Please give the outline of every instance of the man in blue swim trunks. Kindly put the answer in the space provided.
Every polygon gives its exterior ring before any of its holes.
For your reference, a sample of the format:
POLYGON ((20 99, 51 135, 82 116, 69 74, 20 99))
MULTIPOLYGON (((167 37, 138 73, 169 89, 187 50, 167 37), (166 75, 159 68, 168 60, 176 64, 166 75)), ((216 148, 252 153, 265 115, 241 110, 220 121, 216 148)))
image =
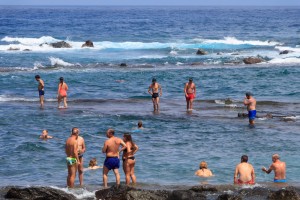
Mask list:
POLYGON ((263 166, 262 171, 266 172, 268 175, 273 169, 274 171, 274 183, 285 183, 286 181, 286 163, 281 161, 280 160, 280 156, 278 154, 274 154, 272 157, 272 160, 273 162, 270 166, 268 170, 264 167, 263 166))
POLYGON ((38 89, 40 101, 41 108, 43 108, 44 104, 44 82, 39 75, 37 75, 35 76, 36 82, 37 80, 39 84, 38 85, 38 89))
POLYGON ((120 177, 119 170, 120 162, 119 158, 120 144, 122 147, 126 146, 126 145, 123 140, 119 138, 114 136, 114 130, 112 129, 108 129, 106 133, 106 136, 109 138, 105 142, 102 149, 102 152, 106 154, 106 158, 104 162, 103 171, 103 181, 104 187, 107 187, 108 178, 107 176, 109 171, 113 169, 116 179, 117 186, 120 185, 120 177))
POLYGON ((250 125, 254 125, 256 123, 254 122, 256 115, 256 99, 254 98, 252 93, 248 92, 246 92, 246 95, 244 99, 244 105, 246 105, 247 106, 249 122, 250 125))

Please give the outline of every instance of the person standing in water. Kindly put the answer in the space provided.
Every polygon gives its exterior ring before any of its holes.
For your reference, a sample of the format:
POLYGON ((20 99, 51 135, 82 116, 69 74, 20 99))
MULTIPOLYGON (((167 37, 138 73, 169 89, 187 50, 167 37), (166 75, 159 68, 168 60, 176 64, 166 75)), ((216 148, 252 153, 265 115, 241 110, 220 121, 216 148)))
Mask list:
POLYGON ((67 95, 68 85, 64 82, 64 78, 62 77, 59 78, 60 82, 58 86, 57 98, 58 100, 58 108, 60 108, 60 104, 63 99, 64 104, 64 108, 67 108, 67 95))
POLYGON ((84 162, 83 155, 85 153, 86 149, 85 142, 83 138, 84 137, 78 136, 77 140, 78 148, 78 156, 80 163, 79 165, 78 163, 78 171, 80 186, 84 185, 83 184, 83 172, 84 168, 83 163, 84 162))
POLYGON ((159 96, 162 96, 162 89, 160 84, 158 83, 157 82, 155 78, 152 79, 152 83, 149 87, 148 92, 151 96, 152 94, 152 99, 154 111, 159 111, 159 96))
POLYGON ((44 104, 44 92, 45 94, 44 89, 44 82, 39 75, 36 75, 35 78, 37 82, 38 80, 38 88, 40 103, 40 107, 43 108, 44 104))
POLYGON ((189 82, 185 84, 184 91, 186 99, 187 106, 187 110, 189 111, 193 109, 193 102, 196 96, 196 87, 194 83, 193 84, 193 79, 191 78, 189 78, 189 82))
POLYGON ((247 92, 243 102, 245 106, 247 106, 249 122, 250 125, 254 125, 256 123, 254 122, 256 115, 256 99, 254 98, 252 93, 248 92, 247 92))
POLYGON ((124 133, 123 139, 126 145, 126 146, 121 149, 123 152, 122 161, 123 159, 123 168, 125 175, 126 186, 130 184, 130 179, 131 179, 133 184, 137 183, 136 182, 136 177, 134 173, 135 159, 135 154, 138 150, 138 146, 134 143, 130 134, 128 133, 124 133))
POLYGON ((241 184, 255 184, 255 174, 254 169, 252 165, 248 163, 248 157, 247 155, 243 155, 241 158, 241 163, 239 163, 236 167, 234 175, 234 184, 241 184))
POLYGON ((262 171, 268 174, 272 171, 274 171, 274 183, 285 183, 286 181, 286 163, 281 161, 280 160, 280 156, 278 154, 274 154, 272 157, 272 160, 274 162, 270 165, 269 169, 267 169, 264 167, 263 166, 262 171))

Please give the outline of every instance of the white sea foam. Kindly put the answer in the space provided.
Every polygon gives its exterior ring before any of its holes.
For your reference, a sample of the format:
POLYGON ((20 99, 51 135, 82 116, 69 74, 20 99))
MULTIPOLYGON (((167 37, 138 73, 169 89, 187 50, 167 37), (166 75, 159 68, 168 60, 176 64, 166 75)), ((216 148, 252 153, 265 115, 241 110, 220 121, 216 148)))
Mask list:
POLYGON ((11 42, 17 42, 24 45, 31 46, 39 45, 45 43, 51 43, 60 41, 50 36, 43 36, 39 38, 21 38, 15 37, 17 38, 11 37, 9 37, 7 36, 0 40, 2 41, 10 43, 11 42))
POLYGON ((52 66, 67 66, 65 67, 70 66, 74 66, 74 64, 66 62, 61 59, 53 57, 49 57, 49 59, 51 63, 52 66))
POLYGON ((39 100, 36 98, 28 98, 20 97, 5 95, 0 95, 0 102, 16 101, 32 102, 37 101, 39 100))
POLYGON ((67 188, 61 188, 54 186, 50 186, 51 188, 60 190, 69 194, 75 195, 74 196, 78 199, 82 199, 91 198, 95 197, 95 192, 97 191, 93 191, 91 192, 83 188, 73 189, 71 190, 67 188))
POLYGON ((172 55, 177 55, 178 53, 174 50, 173 50, 169 53, 172 55))
POLYGON ((275 64, 289 64, 300 63, 300 58, 292 57, 288 58, 275 58, 269 61, 268 62, 268 63, 275 64))
POLYGON ((272 46, 281 45, 283 44, 278 42, 272 41, 268 41, 250 40, 239 40, 234 37, 224 37, 224 39, 218 40, 201 39, 197 38, 193 40, 196 41, 209 44, 210 43, 216 43, 220 44, 220 43, 224 44, 235 45, 243 45, 245 44, 259 46, 272 46))
POLYGON ((291 52, 288 54, 300 53, 300 48, 297 48, 296 46, 296 48, 284 46, 277 46, 274 48, 280 50, 278 51, 282 51, 287 50, 291 52))
POLYGON ((225 101, 221 100, 215 100, 215 102, 216 104, 225 105, 225 101))

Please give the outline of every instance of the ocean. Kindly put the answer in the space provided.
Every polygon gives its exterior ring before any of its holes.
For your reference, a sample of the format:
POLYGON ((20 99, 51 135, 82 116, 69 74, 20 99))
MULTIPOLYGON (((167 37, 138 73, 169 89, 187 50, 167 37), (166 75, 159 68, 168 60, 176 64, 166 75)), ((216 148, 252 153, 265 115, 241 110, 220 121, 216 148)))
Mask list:
MULTIPOLYGON (((67 171, 65 160, 64 144, 74 126, 79 128, 87 146, 87 151, 84 156, 86 168, 90 159, 95 157, 101 166, 106 156, 100 152, 106 137, 105 133, 108 128, 116 129, 116 136, 121 137, 126 132, 130 132, 139 149, 136 155, 136 164, 135 171, 139 186, 156 187, 173 185, 232 184, 235 166, 240 162, 240 157, 246 153, 249 157, 249 161, 255 168, 257 186, 262 186, 273 181, 273 174, 267 175, 261 171, 261 166, 270 166, 272 154, 278 153, 287 165, 287 179, 289 185, 299 185, 300 99, 300 7, 110 7, 62 6, 58 7, 10 6, 0 6, 0 148, 1 152, 0 187, 12 185, 25 186, 37 185, 57 187, 65 190, 67 171), (246 108, 243 104, 244 95, 248 91, 252 92, 257 101, 257 117, 255 128, 248 127, 248 118, 239 118, 237 113, 246 113, 246 108), (198 89, 193 112, 186 112, 186 104, 183 91, 184 85, 191 76, 198 89), (161 84, 163 91, 160 101, 160 113, 154 113, 151 98, 147 91, 153 77, 161 84), (69 87, 68 96, 68 109, 57 109, 56 95, 59 79, 62 75, 69 87), (199 168, 199 162, 206 160, 215 177, 204 179, 194 176, 194 172, 199 168), (40 110, 35 74, 39 74, 45 83, 45 108, 40 110), (252 56, 263 58, 264 62, 249 65, 243 64, 243 59, 252 56), (72 48, 54 48, 48 44, 65 40, 72 48), (39 136, 44 128, 55 138, 46 141, 40 140, 39 136), (87 40, 93 41, 94 48, 80 47, 87 40), (136 128, 139 120, 143 121, 145 129, 139 132, 136 128), (198 48, 206 51, 207 55, 196 55, 198 48), (274 117, 270 119, 263 117, 270 112, 274 117), (288 54, 279 54, 286 50, 288 54)), ((102 170, 84 172, 84 182, 86 190, 76 195, 80 198, 93 195, 93 191, 102 188, 102 170)), ((115 182, 114 175, 110 171, 109 182, 115 182)), ((122 183, 126 179, 120 167, 122 183)), ((75 184, 79 184, 77 177, 75 184)))

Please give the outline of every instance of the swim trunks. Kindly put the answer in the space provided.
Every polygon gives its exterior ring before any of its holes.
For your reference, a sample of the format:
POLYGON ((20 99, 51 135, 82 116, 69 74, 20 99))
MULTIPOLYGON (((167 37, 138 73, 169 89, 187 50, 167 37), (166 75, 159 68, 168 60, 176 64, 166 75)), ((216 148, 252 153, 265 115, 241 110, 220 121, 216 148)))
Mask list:
POLYGON ((77 163, 77 162, 76 158, 68 157, 66 159, 68 165, 72 165, 77 163))
POLYGON ((39 96, 45 95, 44 94, 44 90, 39 90, 39 96))
POLYGON ((109 170, 114 169, 118 169, 120 165, 120 161, 118 157, 106 157, 105 161, 104 162, 104 166, 108 168, 109 170))
POLYGON ((274 179, 274 183, 285 183, 286 181, 286 179, 274 179))
POLYGON ((249 111, 248 112, 248 116, 249 120, 254 120, 256 116, 256 110, 251 110, 249 111))
POLYGON ((78 157, 81 158, 83 157, 83 154, 78 154, 78 157))
POLYGON ((239 179, 238 180, 238 184, 254 184, 254 183, 252 179, 250 181, 244 182, 239 179))
POLYGON ((187 93, 186 101, 187 100, 191 100, 195 98, 195 97, 194 93, 187 93))
POLYGON ((152 98, 156 98, 160 96, 159 95, 158 93, 153 93, 152 96, 152 98))

